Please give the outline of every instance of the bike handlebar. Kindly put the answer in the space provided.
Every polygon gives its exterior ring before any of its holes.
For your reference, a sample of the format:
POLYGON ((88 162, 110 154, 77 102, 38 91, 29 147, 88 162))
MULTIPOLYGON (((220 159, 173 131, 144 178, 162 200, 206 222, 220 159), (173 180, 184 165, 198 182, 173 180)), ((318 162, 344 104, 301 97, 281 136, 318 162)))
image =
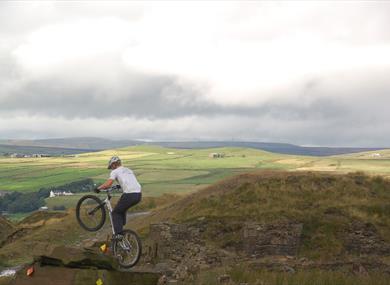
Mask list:
POLYGON ((99 192, 103 192, 110 193, 113 191, 121 189, 121 186, 119 185, 115 185, 111 187, 106 189, 100 190, 99 191, 99 192))

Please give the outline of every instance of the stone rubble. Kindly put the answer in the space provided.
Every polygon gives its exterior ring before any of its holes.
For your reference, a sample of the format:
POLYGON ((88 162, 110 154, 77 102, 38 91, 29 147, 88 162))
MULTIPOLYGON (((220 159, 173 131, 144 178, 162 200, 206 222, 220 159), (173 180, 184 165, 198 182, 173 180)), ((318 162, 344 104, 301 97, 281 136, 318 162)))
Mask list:
MULTIPOLYGON (((143 258, 144 262, 153 266, 155 270, 164 274, 165 285, 171 282, 192 281, 200 271, 223 266, 242 263, 249 264, 250 268, 258 270, 267 270, 283 272, 294 274, 300 270, 314 269, 333 270, 346 270, 354 274, 365 275, 370 270, 375 270, 379 269, 383 272, 390 272, 390 266, 374 260, 367 261, 365 257, 354 256, 349 261, 339 260, 324 262, 315 262, 304 257, 297 256, 301 244, 303 224, 294 222, 284 222, 271 224, 245 223, 232 222, 228 224, 217 221, 208 221, 203 219, 184 224, 162 223, 150 225, 150 231, 144 246, 145 250, 143 258), (217 243, 222 240, 221 231, 225 234, 232 234, 236 236, 237 242, 230 242, 228 247, 224 247, 224 243, 217 243)), ((373 227, 366 225, 356 224, 351 226, 350 234, 346 242, 346 249, 352 252, 372 254, 387 254, 389 247, 380 237, 373 227)))

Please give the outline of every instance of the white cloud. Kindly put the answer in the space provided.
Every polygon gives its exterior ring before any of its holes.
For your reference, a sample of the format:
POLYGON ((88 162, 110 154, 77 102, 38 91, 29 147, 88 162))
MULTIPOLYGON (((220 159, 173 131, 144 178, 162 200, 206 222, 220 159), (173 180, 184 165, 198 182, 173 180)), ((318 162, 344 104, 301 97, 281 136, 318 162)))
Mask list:
MULTIPOLYGON (((38 133, 57 134, 60 129, 77 136, 78 132, 74 125, 82 126, 91 135, 99 133, 99 126, 115 125, 111 134, 119 136, 128 130, 121 127, 133 121, 137 124, 136 134, 146 136, 145 129, 156 130, 147 133, 163 136, 172 133, 179 137, 184 133, 202 137, 213 136, 227 138, 237 134, 242 137, 279 140, 289 139, 301 142, 293 133, 301 133, 311 143, 322 143, 324 137, 314 131, 316 138, 307 131, 322 127, 334 128, 343 118, 356 128, 351 120, 356 120, 366 105, 381 118, 388 118, 379 105, 386 102, 384 95, 389 88, 387 76, 390 65, 390 33, 387 28, 390 24, 390 3, 382 2, 217 2, 118 2, 41 2, 37 4, 6 3, 0 7, 0 102, 10 107, 6 110, 10 123, 3 116, 2 121, 7 127, 0 128, 0 133, 10 133, 13 128, 28 131, 22 124, 30 122, 38 133), (340 101, 346 107, 344 117, 316 119, 308 111, 313 103, 321 100, 340 101), (122 102, 120 118, 110 118, 106 121, 90 118, 99 116, 98 111, 122 102), (68 116, 82 117, 78 105, 73 113, 68 111, 74 102, 86 105, 85 119, 73 119, 68 116), (300 109, 304 113, 299 120, 281 119, 284 114, 275 114, 273 110, 283 110, 293 118, 300 109), (39 110, 33 101, 45 102, 53 110, 39 110), (285 106, 294 100, 301 104, 302 110, 293 104, 289 113, 285 106), (228 121, 231 132, 219 129, 223 121, 228 121), (53 128, 43 126, 51 113, 53 128), (29 103, 27 107, 14 103, 19 101, 29 103), (267 113, 263 116, 254 116, 255 111, 267 113), (258 128, 257 120, 264 120, 265 124, 258 128), (371 103, 369 97, 376 98, 377 104, 371 103), (165 103, 177 106, 153 106, 165 103), (125 106, 132 106, 127 115, 125 106), (148 104, 154 113, 147 112, 148 104), (17 70, 10 77, 9 70, 17 70), (213 127, 218 131, 210 131, 207 127, 213 127), (10 100, 11 96, 21 96, 16 99, 10 100), (85 100, 95 100, 90 105, 85 100), (28 114, 35 114, 31 121, 28 114)), ((349 130, 350 138, 340 136, 341 143, 356 142, 358 132, 349 130)), ((379 125, 380 120, 376 120, 369 133, 379 125)))
POLYGON ((124 46, 132 44, 132 38, 131 34, 134 28, 128 22, 114 18, 103 18, 101 19, 85 19, 46 26, 35 31, 28 36, 26 43, 21 44, 14 52, 14 54, 23 68, 31 72, 50 72, 56 68, 60 68, 64 65, 77 64, 77 61, 99 60, 100 57, 104 57, 108 54, 120 53, 124 46))

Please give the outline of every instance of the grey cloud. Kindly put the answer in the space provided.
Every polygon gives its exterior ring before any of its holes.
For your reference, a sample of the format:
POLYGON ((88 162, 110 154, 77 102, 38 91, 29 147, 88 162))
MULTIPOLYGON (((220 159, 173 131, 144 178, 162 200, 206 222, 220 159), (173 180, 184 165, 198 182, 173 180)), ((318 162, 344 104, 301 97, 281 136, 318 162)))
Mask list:
POLYGON ((25 82, 22 86, 0 97, 0 110, 4 113, 26 113, 32 115, 63 116, 70 119, 77 118, 92 118, 129 117, 152 119, 166 119, 187 117, 195 115, 209 117, 224 115, 237 115, 247 117, 269 116, 281 120, 294 120, 327 119, 334 116, 345 115, 346 107, 332 99, 325 96, 316 98, 306 90, 297 98, 281 100, 277 99, 261 104, 254 104, 250 106, 242 106, 238 105, 228 106, 222 105, 209 101, 204 94, 208 92, 207 86, 201 86, 190 83, 183 83, 173 76, 149 75, 134 73, 128 73, 121 76, 120 81, 116 82, 120 88, 111 85, 103 86, 98 83, 87 83, 75 84, 74 81, 53 77, 25 82))
MULTIPOLYGON (((17 64, 12 56, 11 49, 21 43, 19 39, 37 28, 73 17, 104 17, 112 15, 134 22, 143 17, 144 8, 124 3, 94 5, 88 4, 67 5, 53 2, 47 5, 43 10, 26 8, 20 10, 19 4, 0 2, 0 37, 0 53, 0 119, 9 118, 8 124, 12 125, 18 116, 47 117, 46 126, 30 126, 26 120, 26 127, 4 130, 0 125, 0 136, 29 137, 87 135, 104 136, 107 130, 99 132, 99 123, 76 130, 77 126, 71 121, 80 118, 86 121, 92 118, 100 122, 120 120, 124 117, 134 121, 131 136, 158 139, 193 138, 262 140, 321 145, 380 146, 389 146, 390 99, 389 68, 370 70, 352 70, 347 74, 323 74, 307 78, 297 90, 287 91, 285 97, 276 96, 272 99, 262 103, 228 105, 216 103, 207 97, 210 86, 205 82, 185 82, 179 77, 169 74, 151 74, 125 70, 118 59, 98 58, 99 63, 73 63, 69 66, 54 68, 49 75, 27 75, 17 64), (161 126, 174 120, 179 127, 166 130, 161 126), (143 120, 150 121, 153 128, 148 129, 136 123, 143 120), (52 123, 50 119, 62 118, 70 124, 65 126, 57 121, 52 123), (193 116, 192 122, 185 121, 193 116)), ((285 20, 271 15, 276 9, 264 10, 262 15, 270 14, 268 25, 259 24, 255 27, 250 20, 259 17, 258 11, 252 10, 253 2, 247 11, 248 17, 243 17, 239 10, 232 18, 238 19, 224 33, 249 41, 267 41, 301 31, 317 34, 326 39, 345 41, 358 45, 370 43, 386 42, 390 41, 390 4, 382 2, 375 5, 360 3, 358 9, 348 9, 349 3, 339 4, 333 3, 337 8, 318 10, 303 17, 294 17, 287 30, 285 20)), ((113 125, 110 135, 117 136, 113 125)))
MULTIPOLYGON (((108 66, 90 64, 89 69, 76 68, 68 72, 57 71, 49 76, 34 79, 23 76, 15 62, 10 60, 3 60, 2 71, 3 82, 14 82, 15 86, 7 92, 0 91, 0 115, 10 117, 24 114, 71 120, 78 118, 86 119, 113 120, 127 117, 134 120, 135 124, 140 120, 149 120, 156 121, 156 126, 150 129, 134 126, 131 132, 133 137, 164 139, 209 138, 213 139, 230 138, 287 142, 318 145, 387 146, 390 135, 387 125, 390 120, 390 114, 387 109, 390 104, 390 85, 387 80, 390 69, 383 68, 369 71, 355 71, 348 74, 334 74, 309 78, 301 85, 300 90, 291 90, 296 96, 277 97, 261 104, 243 105, 221 105, 207 99, 208 85, 183 81, 172 75, 157 75, 126 71, 116 64, 108 66), (175 120, 182 129, 165 131, 161 126, 162 122, 175 120), (94 77, 93 70, 106 68, 110 71, 94 77), (195 121, 186 126, 186 118, 193 116, 195 121), (104 77, 111 73, 115 73, 114 79, 104 77), (78 79, 84 75, 88 80, 78 79)), ((58 127, 49 128, 49 120, 47 130, 40 128, 34 132, 27 128, 22 132, 24 136, 32 137, 79 135, 75 130, 58 127)), ((0 132, 4 136, 20 136, 20 131, 12 131, 0 132)), ((83 134, 100 135, 98 130, 91 131, 92 127, 87 130, 83 130, 83 134)), ((112 133, 113 138, 118 134, 112 133)))
POLYGON ((175 78, 167 76, 138 76, 134 74, 129 74, 130 78, 138 77, 136 81, 129 85, 126 81, 121 83, 122 91, 112 90, 93 85, 74 86, 71 82, 51 79, 46 81, 35 81, 26 83, 22 88, 15 91, 0 99, 2 112, 24 112, 30 114, 42 114, 52 116, 61 116, 69 118, 87 118, 91 117, 98 118, 116 117, 161 118, 179 117, 187 115, 209 113, 215 111, 216 106, 201 99, 197 100, 199 91, 190 85, 184 86, 179 84, 175 78))
POLYGON ((298 96, 285 99, 275 99, 261 104, 225 106, 209 101, 204 94, 208 92, 207 87, 197 85, 189 83, 183 83, 173 76, 147 75, 133 72, 121 76, 118 82, 119 89, 112 85, 104 86, 98 84, 88 83, 75 84, 72 80, 69 81, 51 77, 44 80, 31 81, 24 83, 23 87, 15 90, 0 99, 0 109, 2 113, 25 113, 33 115, 59 116, 71 119, 76 118, 96 118, 131 117, 150 120, 181 118, 191 116, 197 116, 212 117, 224 115, 235 115, 243 117, 267 117, 286 122, 293 121, 323 121, 346 120, 351 123, 387 119, 387 112, 383 109, 390 101, 387 95, 390 91, 390 86, 371 86, 367 89, 364 82, 358 85, 352 90, 347 90, 354 95, 343 94, 341 90, 327 90, 327 81, 323 88, 321 81, 308 80, 298 96), (363 112, 365 109, 378 112, 371 114, 363 112), (341 92, 340 94, 330 94, 329 92, 341 92))

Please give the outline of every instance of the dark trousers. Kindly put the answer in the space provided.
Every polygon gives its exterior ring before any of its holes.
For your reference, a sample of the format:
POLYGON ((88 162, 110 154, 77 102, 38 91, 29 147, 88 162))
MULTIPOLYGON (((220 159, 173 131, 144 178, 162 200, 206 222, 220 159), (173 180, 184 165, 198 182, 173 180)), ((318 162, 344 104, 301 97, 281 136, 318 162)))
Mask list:
POLYGON ((142 195, 141 193, 125 193, 123 194, 122 194, 117 204, 113 210, 112 215, 113 221, 113 225, 115 234, 119 234, 123 231, 123 227, 126 223, 126 220, 127 210, 131 207, 137 204, 141 201, 142 195))

